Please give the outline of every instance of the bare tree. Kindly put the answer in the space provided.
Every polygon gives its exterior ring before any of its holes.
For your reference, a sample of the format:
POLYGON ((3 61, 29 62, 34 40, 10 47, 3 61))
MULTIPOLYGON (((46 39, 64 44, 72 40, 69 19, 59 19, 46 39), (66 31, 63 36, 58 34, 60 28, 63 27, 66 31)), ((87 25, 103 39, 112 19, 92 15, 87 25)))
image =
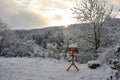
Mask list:
POLYGON ((1 17, 0 20, 0 31, 4 31, 4 30, 8 29, 8 24, 4 23, 1 17))
MULTIPOLYGON (((74 17, 81 23, 90 23, 91 25, 91 30, 93 31, 89 31, 93 34, 90 36, 94 39, 88 39, 91 37, 86 37, 82 36, 80 37, 86 40, 90 43, 94 45, 94 50, 96 51, 101 45, 102 37, 101 33, 102 35, 102 32, 103 28, 102 28, 105 21, 108 17, 110 17, 113 10, 113 7, 107 4, 108 3, 102 0, 83 0, 79 2, 76 2, 76 7, 73 8, 72 11, 73 9, 73 14, 77 15, 74 17)), ((89 33, 88 33, 89 35, 91 34, 89 33)))
POLYGON ((6 35, 6 30, 8 29, 8 25, 4 22, 3 23, 3 19, 1 17, 0 19, 0 57, 1 55, 1 50, 2 52, 4 38, 6 35))

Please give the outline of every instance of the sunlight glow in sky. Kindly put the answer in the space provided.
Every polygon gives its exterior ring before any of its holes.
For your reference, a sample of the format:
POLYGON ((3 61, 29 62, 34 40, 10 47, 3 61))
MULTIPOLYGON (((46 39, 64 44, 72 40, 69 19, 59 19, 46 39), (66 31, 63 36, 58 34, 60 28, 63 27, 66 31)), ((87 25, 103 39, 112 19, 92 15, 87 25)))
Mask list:
MULTIPOLYGON (((76 21, 73 17, 75 16, 73 15, 71 10, 69 10, 75 6, 75 1, 77 0, 0 0, 0 9, 1 7, 0 16, 1 17, 7 22, 11 25, 12 25, 12 29, 29 29, 45 27, 54 26, 66 25, 75 23, 76 21)), ((107 0, 112 4, 113 4, 116 10, 120 9, 120 0, 107 0)), ((119 17, 119 14, 118 15, 119 17)))
POLYGON ((55 26, 66 25, 75 23, 75 19, 73 19, 72 11, 70 9, 75 5, 74 0, 20 0, 21 4, 21 8, 22 6, 24 10, 25 8, 29 10, 30 10, 36 14, 40 15, 38 14, 42 15, 42 16, 45 20, 47 23, 48 24, 46 24, 42 27, 47 26, 55 26))

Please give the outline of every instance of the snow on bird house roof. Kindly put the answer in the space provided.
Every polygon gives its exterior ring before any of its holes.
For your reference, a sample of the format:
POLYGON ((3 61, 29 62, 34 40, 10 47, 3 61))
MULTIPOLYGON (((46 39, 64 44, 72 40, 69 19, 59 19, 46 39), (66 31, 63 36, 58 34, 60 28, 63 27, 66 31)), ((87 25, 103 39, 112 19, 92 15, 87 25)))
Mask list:
POLYGON ((78 47, 77 44, 70 44, 69 47, 76 47, 74 48, 78 47))

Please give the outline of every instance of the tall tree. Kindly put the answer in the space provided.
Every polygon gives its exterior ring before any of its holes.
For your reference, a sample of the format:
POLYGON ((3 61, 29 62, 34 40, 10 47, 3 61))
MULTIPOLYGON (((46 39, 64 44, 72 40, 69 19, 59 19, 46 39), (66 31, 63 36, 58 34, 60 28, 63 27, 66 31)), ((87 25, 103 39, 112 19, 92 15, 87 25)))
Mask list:
POLYGON ((8 29, 8 24, 2 21, 4 20, 1 18, 0 19, 0 32, 6 30, 4 29, 8 29))
POLYGON ((2 44, 4 40, 5 34, 3 34, 7 32, 6 31, 8 28, 8 24, 4 22, 2 18, 0 18, 0 54, 1 56, 2 47, 3 49, 3 44, 2 44))
POLYGON ((102 37, 103 31, 102 33, 103 27, 103 25, 106 19, 111 16, 113 9, 114 8, 110 5, 108 5, 108 3, 102 0, 81 0, 80 2, 76 2, 76 7, 73 8, 72 11, 73 9, 73 14, 77 15, 75 17, 81 24, 81 22, 84 23, 88 23, 92 24, 89 26, 91 27, 87 32, 91 29, 92 30, 88 33, 86 33, 90 36, 88 37, 87 37, 81 36, 81 37, 86 40, 94 46, 94 50, 96 51, 101 45, 102 41, 102 37), (91 38, 93 39, 90 39, 91 38))

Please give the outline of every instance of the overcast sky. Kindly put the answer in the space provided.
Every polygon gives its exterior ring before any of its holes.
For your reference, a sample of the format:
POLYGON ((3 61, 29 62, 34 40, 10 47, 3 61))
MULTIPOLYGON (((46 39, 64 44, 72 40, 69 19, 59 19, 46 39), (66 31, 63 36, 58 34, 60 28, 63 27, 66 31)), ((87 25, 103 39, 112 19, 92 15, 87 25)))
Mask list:
MULTIPOLYGON (((9 23, 12 27, 12 29, 29 29, 45 27, 47 26, 64 25, 75 23, 75 19, 71 17, 73 17, 72 11, 70 9, 75 6, 75 1, 77 0, 0 0, 0 17, 2 17, 5 22, 9 23)), ((119 10, 120 8, 120 0, 107 0, 112 4, 113 4, 116 10, 119 10)), ((118 14, 119 16, 119 13, 118 14)))

